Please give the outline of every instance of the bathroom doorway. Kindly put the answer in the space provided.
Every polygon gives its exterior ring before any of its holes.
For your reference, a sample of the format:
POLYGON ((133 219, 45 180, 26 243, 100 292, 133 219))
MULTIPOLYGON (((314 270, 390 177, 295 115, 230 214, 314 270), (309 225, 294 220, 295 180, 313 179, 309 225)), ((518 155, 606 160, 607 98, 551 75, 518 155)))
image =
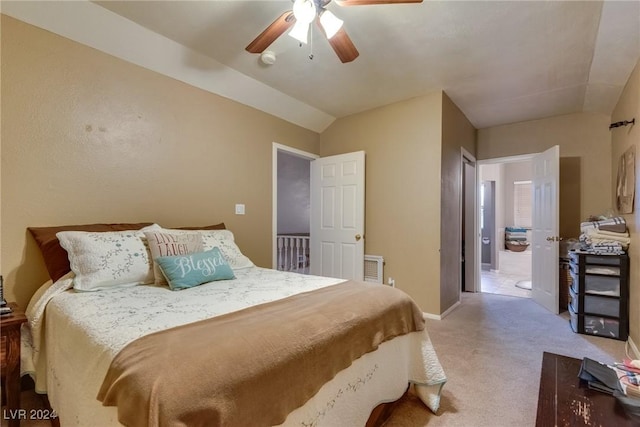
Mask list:
POLYGON ((518 157, 484 162, 479 165, 480 195, 480 214, 482 266, 481 270, 480 291, 490 293, 527 298, 531 298, 531 212, 532 202, 530 190, 531 172, 531 159, 518 157))

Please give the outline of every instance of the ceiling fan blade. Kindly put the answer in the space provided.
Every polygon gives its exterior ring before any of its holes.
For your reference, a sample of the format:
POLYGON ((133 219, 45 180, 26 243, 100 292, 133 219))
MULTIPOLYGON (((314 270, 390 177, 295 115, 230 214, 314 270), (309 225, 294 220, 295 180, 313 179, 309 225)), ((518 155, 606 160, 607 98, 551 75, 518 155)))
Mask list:
POLYGON ((414 3, 420 3, 424 0, 335 0, 338 5, 343 6, 353 6, 364 5, 385 4, 391 4, 414 3))
POLYGON ((356 59, 359 55, 359 53, 352 41, 343 28, 341 28, 332 38, 328 39, 330 44, 342 63, 347 63, 352 61, 356 59))
POLYGON ((296 22, 292 11, 285 12, 272 23, 245 48, 249 53, 261 53, 296 22))

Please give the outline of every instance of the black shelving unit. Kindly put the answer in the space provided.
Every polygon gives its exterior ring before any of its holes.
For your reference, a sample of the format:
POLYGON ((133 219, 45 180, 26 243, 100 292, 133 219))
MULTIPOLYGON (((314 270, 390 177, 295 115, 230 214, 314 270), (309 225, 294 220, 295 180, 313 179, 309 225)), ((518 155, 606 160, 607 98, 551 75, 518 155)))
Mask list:
POLYGON ((572 282, 568 307, 570 315, 570 323, 574 332, 605 337, 620 340, 627 340, 628 334, 629 286, 628 282, 629 272, 629 260, 628 255, 610 255, 604 254, 598 255, 576 251, 570 251, 570 271, 572 282))

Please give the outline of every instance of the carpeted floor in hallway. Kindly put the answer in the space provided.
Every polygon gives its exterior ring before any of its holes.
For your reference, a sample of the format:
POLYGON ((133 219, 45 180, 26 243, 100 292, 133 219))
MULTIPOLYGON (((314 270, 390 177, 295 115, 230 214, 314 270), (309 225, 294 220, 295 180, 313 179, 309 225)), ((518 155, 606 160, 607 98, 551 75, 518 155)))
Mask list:
POLYGON ((531 299, 480 293, 475 294, 463 293, 462 305, 442 320, 428 320, 428 329, 435 348, 449 380, 444 386, 440 409, 437 414, 433 414, 413 396, 404 399, 384 427, 458 426, 471 427, 523 427, 535 425, 539 381, 543 351, 551 352, 581 359, 585 356, 605 362, 620 361, 625 355, 625 342, 573 333, 569 325, 567 312, 557 316, 550 313, 531 299))

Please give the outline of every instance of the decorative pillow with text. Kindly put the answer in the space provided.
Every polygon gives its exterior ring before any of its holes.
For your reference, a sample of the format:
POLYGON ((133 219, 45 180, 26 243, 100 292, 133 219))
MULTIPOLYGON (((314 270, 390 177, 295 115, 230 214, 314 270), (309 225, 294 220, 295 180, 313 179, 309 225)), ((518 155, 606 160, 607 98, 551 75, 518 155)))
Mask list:
POLYGON ((154 266, 155 285, 167 285, 168 283, 156 260, 159 257, 185 255, 204 251, 201 234, 197 232, 171 232, 164 230, 157 230, 143 233, 146 237, 154 266))
POLYGON ((209 282, 221 280, 236 279, 233 271, 218 248, 214 248, 208 251, 184 255, 160 257, 155 259, 167 280, 171 290, 179 290, 197 286, 209 282))

